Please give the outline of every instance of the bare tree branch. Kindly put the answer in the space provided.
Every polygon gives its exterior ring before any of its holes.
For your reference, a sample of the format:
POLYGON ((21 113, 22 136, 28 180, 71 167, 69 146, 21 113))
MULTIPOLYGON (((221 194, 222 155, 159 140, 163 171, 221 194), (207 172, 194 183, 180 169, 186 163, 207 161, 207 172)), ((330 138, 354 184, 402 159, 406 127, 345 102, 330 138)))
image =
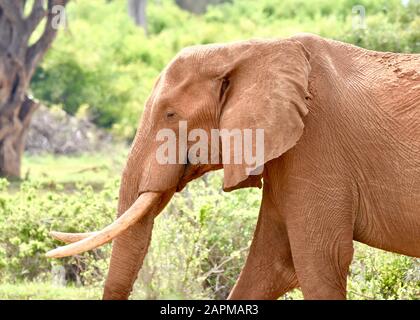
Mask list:
POLYGON ((26 54, 26 69, 30 78, 33 73, 37 64, 38 64, 43 57, 45 53, 52 43, 55 38, 57 33, 57 29, 53 25, 54 14, 52 12, 53 7, 58 5, 65 6, 69 0, 48 0, 48 15, 47 20, 44 31, 40 38, 31 46, 29 48, 26 54))
POLYGON ((46 15, 47 13, 45 9, 44 8, 44 0, 35 0, 33 4, 31 12, 25 21, 26 31, 29 35, 33 33, 33 32, 42 20, 46 15))
POLYGON ((20 19, 23 19, 24 15, 24 9, 26 4, 26 0, 20 0, 16 1, 13 1, 17 7, 19 14, 20 19))
POLYGON ((19 6, 16 1, 4 0, 0 0, 0 6, 2 9, 4 13, 9 20, 14 23, 19 23, 19 20, 21 20, 21 16, 19 8, 19 6))
POLYGON ((9 54, 14 55, 18 55, 23 52, 21 49, 21 44, 23 36, 23 27, 24 27, 22 18, 21 9, 21 4, 20 0, 16 1, 0 0, 0 7, 5 17, 8 21, 8 25, 11 26, 10 30, 11 39, 10 37, 11 42, 8 46, 8 50, 9 54))
POLYGON ((16 73, 11 94, 9 100, 5 105, 1 106, 0 111, 4 114, 12 114, 16 109, 22 102, 25 95, 26 87, 27 87, 26 82, 26 71, 21 64, 19 60, 11 59, 10 61, 15 64, 16 68, 16 73))

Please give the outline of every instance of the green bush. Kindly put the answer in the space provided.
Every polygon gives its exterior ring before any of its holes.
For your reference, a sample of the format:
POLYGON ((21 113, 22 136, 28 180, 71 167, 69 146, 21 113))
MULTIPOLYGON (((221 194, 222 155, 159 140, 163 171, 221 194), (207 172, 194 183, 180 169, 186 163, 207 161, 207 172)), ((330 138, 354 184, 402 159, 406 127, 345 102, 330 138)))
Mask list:
MULTIPOLYGON (((216 173, 191 183, 182 193, 175 196, 168 207, 156 220, 150 249, 135 287, 133 298, 164 299, 200 298, 217 299, 225 298, 234 284, 245 261, 256 222, 261 194, 259 190, 245 189, 226 194, 220 191, 221 175, 216 173)), ((45 258, 45 252, 61 244, 48 236, 49 229, 67 232, 75 232, 97 230, 108 224, 114 219, 117 200, 117 181, 112 179, 101 191, 95 191, 86 183, 80 183, 73 189, 63 188, 56 184, 54 189, 42 187, 40 183, 27 181, 21 184, 18 190, 11 188, 5 180, 0 180, 0 295, 14 296, 11 285, 29 281, 57 282, 56 271, 64 268, 68 286, 83 286, 100 292, 107 271, 110 254, 110 245, 78 256, 55 260, 45 258), (7 283, 3 291, 1 283, 7 283)), ((356 243, 356 251, 349 278, 348 297, 352 299, 420 299, 420 260, 378 250, 356 243)), ((296 290, 287 294, 284 299, 302 298, 300 291, 296 290)), ((76 293, 68 291, 71 297, 76 293)))
POLYGON ((354 260, 351 270, 351 280, 348 286, 348 294, 350 298, 359 299, 420 299, 420 259, 415 259, 405 256, 394 254, 386 253, 380 250, 361 245, 359 244, 356 248, 354 260))
MULTIPOLYGON (((48 234, 50 230, 61 230, 69 232, 75 232, 79 230, 93 230, 98 229, 109 223, 114 219, 116 200, 115 192, 116 186, 115 181, 106 185, 102 191, 98 193, 94 192, 92 186, 79 184, 75 191, 69 193, 57 184, 54 190, 43 190, 38 182, 25 181, 21 185, 18 192, 7 194, 3 192, 0 196, 0 276, 3 281, 42 280, 49 276, 53 266, 63 266, 82 283, 89 283, 98 278, 103 278, 102 271, 106 269, 104 260, 108 255, 109 248, 105 247, 83 255, 59 260, 46 259, 45 252, 61 244, 52 239, 48 234)), ((3 190, 8 185, 2 180, 3 190)))
MULTIPOLYGON (((173 296, 179 298, 193 297, 200 298, 215 296, 224 297, 233 285, 243 263, 253 231, 253 223, 256 218, 259 195, 255 190, 244 190, 224 196, 219 192, 214 191, 220 182, 220 176, 212 175, 208 179, 196 181, 184 191, 182 196, 177 195, 168 208, 157 220, 150 252, 145 263, 139 295, 151 298, 173 296), (148 273, 154 276, 148 278, 148 273)), ((85 254, 58 260, 46 259, 45 252, 61 244, 48 236, 49 230, 58 230, 66 232, 76 232, 100 229, 111 222, 115 216, 117 188, 115 182, 107 184, 102 191, 96 193, 89 185, 79 184, 74 191, 69 192, 57 184, 54 190, 44 190, 39 183, 26 181, 22 183, 18 192, 0 195, 0 282, 17 282, 25 280, 40 280, 45 281, 51 279, 55 267, 63 266, 70 281, 89 286, 101 285, 106 273, 110 251, 109 245, 85 254)), ((4 192, 8 184, 5 180, 1 180, 0 186, 4 192)))
POLYGON ((141 281, 137 284, 138 297, 151 299, 172 297, 177 299, 188 298, 225 298, 235 282, 244 263, 252 235, 258 211, 260 195, 259 191, 250 189, 237 191, 233 193, 223 194, 220 190, 221 178, 219 174, 212 174, 205 179, 201 179, 190 184, 183 193, 176 196, 162 216, 157 219, 150 252, 145 261, 145 265, 140 274, 141 281))
MULTIPOLYGON (((48 105, 59 105, 70 113, 87 112, 96 124, 110 129, 114 133, 129 139, 133 136, 144 104, 159 73, 175 54, 185 46, 260 37, 286 37, 299 32, 312 32, 323 36, 356 44, 369 49, 402 52, 420 52, 420 1, 411 0, 406 7, 398 0, 317 0, 313 1, 277 0, 238 0, 210 7, 206 14, 199 16, 182 11, 171 0, 149 1, 148 12, 148 36, 131 22, 126 12, 125 1, 90 0, 86 1, 71 1, 68 7, 69 28, 60 34, 35 75, 32 84, 33 94, 48 105), (352 8, 356 5, 363 5, 366 10, 366 29, 354 30, 352 8)), ((0 179, 0 282, 17 283, 36 280, 47 282, 55 278, 56 270, 64 270, 69 283, 101 288, 110 255, 110 245, 75 257, 58 260, 45 259, 44 252, 61 244, 47 236, 50 229, 72 232, 97 230, 114 220, 117 200, 117 169, 113 167, 100 172, 76 173, 75 159, 71 160, 72 173, 63 175, 56 159, 49 159, 48 168, 38 169, 43 164, 31 165, 39 172, 17 187, 0 179), (96 181, 105 182, 105 186, 92 185, 96 181)), ((205 179, 191 183, 183 193, 175 197, 168 208, 157 219, 151 246, 133 297, 150 298, 224 298, 232 287, 244 262, 258 213, 260 192, 256 190, 242 190, 227 194, 220 193, 220 174, 212 174, 205 179)), ((354 299, 420 299, 419 260, 385 252, 357 244, 348 285, 348 297, 354 299)), ((283 298, 288 299, 301 298, 301 293, 297 289, 283 298)), ((13 296, 13 288, 7 287, 0 295, 13 296)), ((83 165, 91 158, 79 158, 83 165)), ((92 166, 97 167, 98 160, 92 160, 92 166)))
POLYGON ((35 96, 48 104, 62 105, 67 112, 74 114, 82 106, 87 106, 92 118, 98 125, 112 129, 114 133, 129 138, 133 137, 140 113, 158 74, 176 53, 185 46, 260 37, 285 37, 300 32, 312 32, 327 37, 348 42, 371 49, 404 52, 420 52, 420 1, 411 0, 405 8, 399 0, 341 0, 337 1, 325 0, 306 1, 300 0, 238 0, 211 7, 204 16, 193 15, 177 7, 171 0, 149 1, 148 10, 148 36, 128 18, 125 1, 90 0, 69 2, 68 11, 69 29, 61 33, 36 73, 32 83, 32 89, 35 96), (366 29, 353 30, 353 17, 352 8, 356 5, 363 5, 366 10, 366 29))

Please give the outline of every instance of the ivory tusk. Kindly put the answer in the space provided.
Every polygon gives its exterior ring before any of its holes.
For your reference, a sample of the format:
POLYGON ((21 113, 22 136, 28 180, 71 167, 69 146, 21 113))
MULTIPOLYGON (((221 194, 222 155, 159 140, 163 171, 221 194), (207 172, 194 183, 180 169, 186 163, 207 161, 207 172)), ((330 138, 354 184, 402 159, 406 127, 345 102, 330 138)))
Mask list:
POLYGON ((52 231, 49 234, 51 237, 57 240, 67 243, 72 243, 77 242, 98 233, 98 232, 75 233, 68 233, 52 231))
MULTIPOLYGON (((110 241, 141 219, 144 216, 154 207, 159 200, 161 195, 160 193, 148 192, 140 195, 130 208, 116 220, 111 224, 98 232, 90 233, 88 237, 82 236, 85 234, 75 234, 82 240, 57 248, 46 253, 46 256, 50 258, 59 258, 79 254, 96 248, 110 241)), ((64 239, 71 239, 71 237, 65 234, 64 239)), ((52 233, 55 235, 61 236, 63 233, 52 233)))

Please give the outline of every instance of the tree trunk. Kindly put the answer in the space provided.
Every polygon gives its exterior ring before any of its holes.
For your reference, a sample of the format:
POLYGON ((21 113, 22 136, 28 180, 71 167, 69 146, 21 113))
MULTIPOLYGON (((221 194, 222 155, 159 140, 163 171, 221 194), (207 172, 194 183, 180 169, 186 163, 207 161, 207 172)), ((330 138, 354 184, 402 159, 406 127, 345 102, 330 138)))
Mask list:
POLYGON ((11 178, 20 177, 20 172, 22 157, 24 149, 26 136, 33 113, 37 108, 39 104, 27 97, 22 104, 16 110, 11 116, 6 114, 0 114, 0 125, 1 129, 0 136, 0 176, 11 178))
POLYGON ((231 0, 176 0, 176 4, 183 9, 191 12, 197 14, 201 14, 205 13, 209 4, 214 5, 229 1, 231 0))
POLYGON ((128 11, 130 18, 131 16, 136 24, 136 25, 141 26, 144 30, 147 35, 147 18, 146 14, 147 0, 128 0, 128 11))
POLYGON ((62 13, 62 10, 69 0, 36 0, 29 2, 22 0, 0 0, 0 176, 15 178, 20 177, 21 161, 25 143, 25 139, 31 118, 38 105, 35 101, 27 95, 29 84, 36 67, 39 63, 55 38, 57 31, 57 21, 61 20, 54 12, 62 13), (46 20, 45 27, 39 38, 33 44, 29 44, 29 39, 42 20, 46 20), (32 5, 29 15, 24 16, 25 8, 28 2, 32 5))

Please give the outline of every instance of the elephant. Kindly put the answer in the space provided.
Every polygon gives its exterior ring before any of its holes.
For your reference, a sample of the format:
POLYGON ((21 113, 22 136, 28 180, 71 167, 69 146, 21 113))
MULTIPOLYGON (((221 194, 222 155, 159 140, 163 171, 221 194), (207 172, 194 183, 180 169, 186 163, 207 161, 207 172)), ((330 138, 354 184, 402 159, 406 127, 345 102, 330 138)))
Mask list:
MULTIPOLYGON (((301 33, 287 38, 253 39, 221 44, 198 45, 182 49, 160 74, 148 99, 123 172, 119 195, 117 220, 101 231, 75 234, 52 232, 53 237, 69 244, 46 253, 48 257, 64 257, 90 250, 113 240, 112 256, 103 294, 103 299, 128 299, 151 240, 154 219, 168 204, 175 192, 179 192, 191 181, 210 171, 223 169, 223 190, 227 192, 242 188, 263 188, 260 211, 246 262, 228 298, 233 299, 274 299, 299 286, 305 299, 345 299, 347 276, 354 252, 353 240, 388 251, 420 258, 420 55, 373 51, 308 33, 301 33), (161 129, 172 129, 177 137, 181 121, 188 123, 188 133, 197 128, 209 133, 213 130, 264 130, 263 161, 252 172, 244 161, 231 161, 236 151, 226 147, 228 141, 220 139, 205 142, 212 148, 218 146, 217 161, 189 161, 188 150, 192 148, 191 141, 177 151, 180 161, 164 163, 158 161, 156 154, 162 145, 156 137, 161 129)), ((252 141, 252 151, 257 148, 252 141)))

